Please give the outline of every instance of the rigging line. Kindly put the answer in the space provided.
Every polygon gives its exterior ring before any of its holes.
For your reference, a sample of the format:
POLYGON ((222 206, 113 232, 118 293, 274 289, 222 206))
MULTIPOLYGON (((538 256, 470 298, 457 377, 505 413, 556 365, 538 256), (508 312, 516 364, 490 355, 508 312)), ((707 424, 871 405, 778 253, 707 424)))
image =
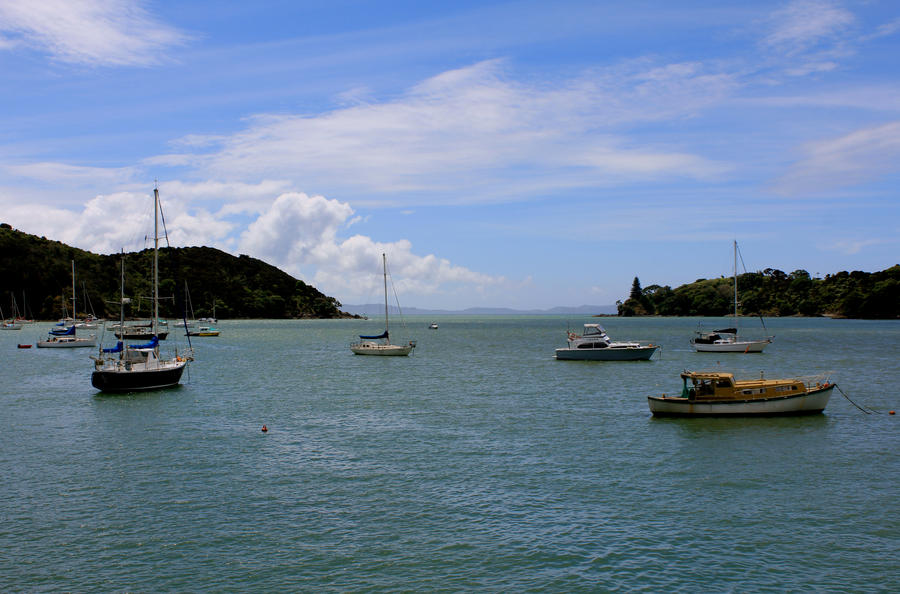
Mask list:
POLYGON ((166 241, 166 248, 171 247, 169 243, 166 225, 165 220, 164 211, 163 211, 161 202, 160 200, 158 204, 160 213, 164 231, 164 237, 166 241))
POLYGON ((851 400, 840 388, 837 384, 835 384, 835 388, 852 404, 857 408, 866 414, 873 414, 869 411, 861 407, 851 400))
POLYGON ((743 260, 742 253, 739 247, 739 246, 736 245, 738 256, 741 262, 741 263, 744 273, 747 273, 747 270, 745 264, 743 260))
POLYGON ((400 318, 401 323, 405 328, 405 322, 399 302, 399 298, 394 284, 392 275, 389 270, 387 273, 390 280, 391 289, 394 296, 398 314, 400 318))

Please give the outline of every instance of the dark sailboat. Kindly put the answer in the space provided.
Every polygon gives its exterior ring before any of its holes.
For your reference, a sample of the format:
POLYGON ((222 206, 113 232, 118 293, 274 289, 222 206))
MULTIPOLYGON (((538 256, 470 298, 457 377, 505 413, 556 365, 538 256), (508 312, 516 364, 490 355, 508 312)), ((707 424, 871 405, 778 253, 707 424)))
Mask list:
MULTIPOLYGON (((120 339, 114 348, 101 349, 99 356, 94 358, 95 368, 91 378, 92 385, 99 390, 110 392, 123 392, 158 389, 178 385, 188 362, 193 360, 192 353, 188 352, 169 358, 161 356, 159 348, 158 323, 159 318, 158 269, 158 221, 159 201, 158 188, 154 188, 154 264, 153 273, 154 295, 154 306, 150 340, 146 344, 134 345, 127 345, 120 339)), ((120 318, 124 327, 124 258, 123 256, 121 279, 120 318)))

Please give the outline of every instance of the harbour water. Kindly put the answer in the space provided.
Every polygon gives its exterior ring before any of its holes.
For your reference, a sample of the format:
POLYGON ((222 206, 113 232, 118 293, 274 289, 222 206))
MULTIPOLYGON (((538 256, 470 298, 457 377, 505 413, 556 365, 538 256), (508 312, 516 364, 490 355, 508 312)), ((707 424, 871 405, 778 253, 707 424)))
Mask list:
POLYGON ((898 422, 888 411, 900 408, 900 322, 785 318, 766 321, 776 340, 762 355, 698 354, 688 346, 698 319, 445 316, 438 330, 426 329, 431 318, 407 318, 394 334, 419 341, 412 358, 354 357, 347 347, 356 334, 380 332, 379 321, 223 321, 219 338, 193 339, 197 358, 178 389, 118 396, 100 394, 90 386, 92 349, 18 350, 15 342, 32 342, 48 323, 0 334, 0 510, 0 588, 4 591, 276 591, 442 590, 453 591, 900 591, 897 562, 900 551, 898 422), (824 414, 807 417, 747 419, 653 419, 645 396, 679 390, 682 369, 722 369, 744 377, 828 374, 867 415, 835 391, 824 414), (564 346, 566 331, 599 320, 614 340, 652 341, 664 347, 650 362, 556 362, 553 349, 564 346))

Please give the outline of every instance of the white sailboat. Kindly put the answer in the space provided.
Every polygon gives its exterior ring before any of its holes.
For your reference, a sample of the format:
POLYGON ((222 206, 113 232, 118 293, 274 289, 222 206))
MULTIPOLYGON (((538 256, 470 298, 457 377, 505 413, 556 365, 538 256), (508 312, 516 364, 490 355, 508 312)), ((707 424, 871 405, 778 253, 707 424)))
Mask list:
MULTIPOLYGON (((161 355, 159 345, 159 275, 158 246, 159 242, 158 225, 159 198, 158 188, 154 188, 154 213, 153 316, 151 324, 151 335, 149 343, 138 345, 125 345, 123 340, 119 340, 114 348, 101 349, 98 357, 93 357, 95 366, 91 379, 93 387, 108 392, 125 392, 165 388, 177 385, 188 363, 193 357, 190 351, 167 358, 161 355)), ((124 323, 124 260, 123 258, 121 284, 120 323, 124 323)))
POLYGON ((392 344, 390 340, 388 308, 386 255, 382 253, 383 259, 383 265, 385 309, 385 329, 382 334, 373 336, 359 335, 360 341, 351 344, 350 348, 354 354, 363 355, 388 356, 408 356, 416 345, 416 341, 410 341, 404 345, 392 344))
POLYGON ((92 347, 96 346, 96 334, 77 336, 75 322, 76 318, 75 275, 75 263, 72 259, 72 274, 73 308, 72 325, 67 328, 50 330, 48 338, 42 341, 37 341, 35 345, 39 348, 65 348, 92 347))
POLYGON ((698 330, 697 335, 691 339, 692 346, 696 352, 716 352, 759 353, 763 351, 766 346, 772 342, 772 336, 756 339, 750 339, 739 336, 738 312, 737 258, 738 254, 736 241, 734 241, 734 266, 733 281, 734 298, 733 327, 706 332, 698 330))

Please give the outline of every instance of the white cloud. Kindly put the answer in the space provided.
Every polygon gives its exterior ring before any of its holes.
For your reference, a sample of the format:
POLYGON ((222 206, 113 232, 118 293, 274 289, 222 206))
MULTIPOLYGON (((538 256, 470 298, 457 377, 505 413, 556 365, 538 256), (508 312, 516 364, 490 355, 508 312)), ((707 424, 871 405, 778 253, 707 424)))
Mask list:
POLYGON ((821 43, 833 41, 836 36, 854 25, 856 20, 853 14, 839 6, 837 2, 830 0, 795 0, 771 15, 773 29, 764 41, 766 45, 790 56, 806 51, 821 43))
POLYGON ((855 255, 872 246, 896 244, 897 240, 892 240, 877 238, 870 238, 866 239, 835 239, 826 243, 820 243, 818 247, 824 251, 832 251, 847 255, 855 255))
MULTIPOLYGON (((124 248, 127 252, 152 246, 153 220, 153 203, 150 193, 119 192, 106 195, 99 195, 88 201, 80 211, 51 207, 42 207, 39 217, 35 217, 35 207, 30 204, 7 204, 4 208, 5 217, 13 226, 34 234, 46 236, 95 253, 114 253, 124 248)), ((164 217, 170 245, 175 246, 221 244, 233 229, 233 225, 202 209, 189 209, 183 201, 163 199, 164 217)))
POLYGON ((47 52, 57 61, 94 66, 144 66, 160 63, 160 57, 166 50, 186 42, 187 35, 154 19, 138 0, 42 0, 36 1, 0 0, 0 28, 7 36, 5 42, 0 41, 0 48, 6 49, 26 45, 47 52))
POLYGON ((857 40, 850 36, 857 26, 856 17, 834 0, 794 0, 771 14, 767 22, 769 33, 761 40, 761 45, 782 74, 792 77, 800 77, 832 71, 840 67, 840 61, 854 53, 857 40))
POLYGON ((897 18, 889 22, 882 24, 872 33, 861 38, 862 41, 868 41, 879 38, 891 36, 900 31, 900 18, 897 18))
POLYGON ((247 229, 242 235, 239 244, 239 250, 269 262, 278 262, 288 270, 301 270, 304 264, 315 260, 322 245, 334 243, 337 230, 354 212, 348 204, 318 196, 309 197, 305 194, 293 192, 280 195, 247 229))
POLYGON ((200 152, 204 144, 187 138, 184 154, 171 156, 172 160, 195 167, 199 176, 214 179, 290 179, 296 187, 319 188, 333 196, 356 195, 355 202, 415 205, 423 201, 440 202, 491 201, 527 198, 554 186, 607 184, 612 180, 636 180, 648 175, 707 178, 720 172, 723 165, 661 145, 649 150, 615 133, 642 122, 687 117, 729 95, 737 85, 730 75, 708 71, 699 63, 661 66, 640 60, 609 71, 591 72, 556 85, 527 85, 507 80, 503 61, 493 60, 437 75, 420 83, 396 100, 341 108, 319 115, 260 115, 251 119, 245 129, 227 138, 218 138, 211 152, 200 152))
POLYGON ((405 294, 425 295, 461 287, 476 291, 505 281, 456 266, 433 255, 419 256, 413 253, 411 243, 405 240, 383 243, 359 234, 341 240, 338 231, 352 221, 353 209, 347 204, 317 196, 311 196, 301 193, 286 193, 278 197, 242 234, 238 250, 278 266, 297 277, 306 280, 330 295, 344 295, 343 299, 358 300, 379 293, 381 263, 380 254, 387 253, 393 278, 398 290, 405 294))
POLYGON ((53 162, 37 162, 18 165, 8 165, 3 168, 9 175, 23 177, 70 187, 74 185, 80 187, 86 186, 120 184, 129 181, 134 175, 136 171, 134 167, 122 167, 118 168, 79 166, 53 162))
POLYGON ((879 126, 858 130, 840 137, 811 143, 806 147, 806 157, 794 165, 778 182, 778 189, 786 194, 816 193, 833 188, 861 184, 892 174, 900 173, 900 120, 879 126))

